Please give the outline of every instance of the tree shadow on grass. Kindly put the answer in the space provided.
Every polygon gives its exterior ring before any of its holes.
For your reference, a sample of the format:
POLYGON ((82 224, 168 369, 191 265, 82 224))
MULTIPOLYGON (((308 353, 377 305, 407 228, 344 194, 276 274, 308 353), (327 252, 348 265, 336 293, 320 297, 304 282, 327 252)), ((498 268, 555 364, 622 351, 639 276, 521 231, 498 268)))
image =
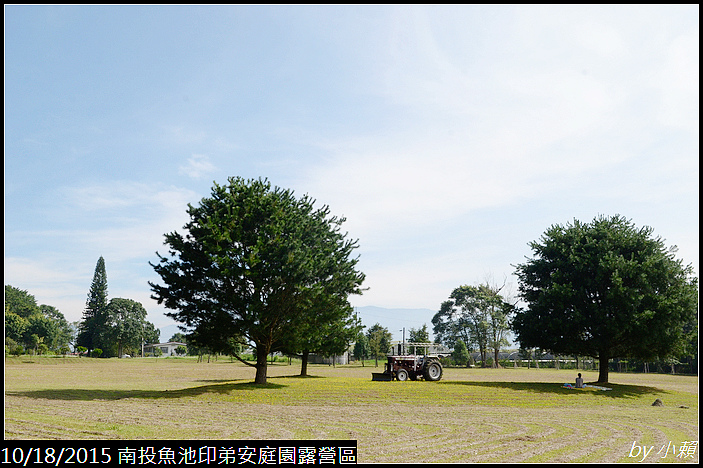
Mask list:
MULTIPOLYGON (((305 379, 326 378, 321 376, 308 375, 304 376, 298 375, 288 375, 284 376, 268 376, 267 381, 275 379, 305 379)), ((202 379, 197 382, 210 383, 230 383, 234 381, 233 379, 202 379)))
POLYGON ((648 395, 658 395, 670 393, 670 392, 653 387, 632 385, 612 384, 591 384, 608 388, 612 390, 599 390, 594 388, 574 389, 564 388, 564 384, 539 382, 501 382, 479 381, 442 381, 441 384, 446 385, 459 385, 508 389, 518 391, 543 394, 548 393, 563 395, 594 395, 601 396, 605 398, 635 398, 648 395))
POLYGON ((6 396, 15 396, 39 399, 74 401, 113 401, 131 398, 144 399, 174 399, 194 397, 206 394, 228 394, 234 392, 278 389, 285 388, 286 385, 273 383, 257 384, 250 381, 236 381, 229 380, 219 383, 174 390, 165 390, 161 391, 151 390, 118 390, 86 389, 67 389, 24 391, 18 392, 5 392, 6 396))
POLYGON ((310 379, 327 378, 323 376, 307 375, 302 376, 300 375, 288 375, 286 376, 276 376, 268 377, 268 379, 310 379))

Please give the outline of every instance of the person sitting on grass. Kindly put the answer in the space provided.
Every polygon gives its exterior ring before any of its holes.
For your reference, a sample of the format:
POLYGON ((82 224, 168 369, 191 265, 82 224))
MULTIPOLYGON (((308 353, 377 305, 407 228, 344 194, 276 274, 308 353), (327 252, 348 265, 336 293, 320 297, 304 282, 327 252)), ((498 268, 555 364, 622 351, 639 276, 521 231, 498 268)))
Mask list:
POLYGON ((583 379, 581 373, 578 373, 578 377, 576 379, 576 388, 583 388, 583 379))

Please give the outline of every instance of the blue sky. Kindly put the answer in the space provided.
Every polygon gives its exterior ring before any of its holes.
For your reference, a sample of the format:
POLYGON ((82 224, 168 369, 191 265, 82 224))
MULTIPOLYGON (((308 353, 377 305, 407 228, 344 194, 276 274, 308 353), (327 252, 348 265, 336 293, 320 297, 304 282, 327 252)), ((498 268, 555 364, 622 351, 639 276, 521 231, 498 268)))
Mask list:
POLYGON ((159 280, 147 262, 156 261, 155 250, 164 253, 163 236, 186 223, 186 205, 209 195, 213 182, 225 183, 228 176, 261 177, 330 206, 332 213, 347 218, 344 228, 359 241, 360 269, 367 275, 365 295, 350 298, 354 306, 437 310, 456 286, 492 280, 518 291, 513 266, 531 254, 528 242, 537 240, 550 225, 620 213, 679 247, 678 256, 699 271, 699 6, 637 6, 5 6, 5 282, 34 294, 39 303, 54 305, 71 321, 80 319, 98 257, 105 257, 110 297, 127 297, 142 302, 157 327, 172 324, 152 298, 147 282, 159 280))

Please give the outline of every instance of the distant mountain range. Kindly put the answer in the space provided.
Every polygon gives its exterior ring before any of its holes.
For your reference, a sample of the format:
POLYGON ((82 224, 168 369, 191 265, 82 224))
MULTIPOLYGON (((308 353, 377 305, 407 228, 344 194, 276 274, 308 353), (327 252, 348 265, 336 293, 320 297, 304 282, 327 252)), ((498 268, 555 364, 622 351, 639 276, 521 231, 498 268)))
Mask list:
MULTIPOLYGON (((409 341, 409 333, 410 329, 420 329, 426 323, 429 334, 430 340, 434 340, 431 319, 438 312, 430 309, 419 309, 385 308, 373 306, 354 307, 354 309, 366 330, 377 323, 386 328, 393 336, 393 340, 402 341, 403 337, 403 328, 405 328, 405 339, 409 341)), ((160 328, 160 342, 168 342, 174 334, 180 332, 178 325, 174 323, 160 328)))

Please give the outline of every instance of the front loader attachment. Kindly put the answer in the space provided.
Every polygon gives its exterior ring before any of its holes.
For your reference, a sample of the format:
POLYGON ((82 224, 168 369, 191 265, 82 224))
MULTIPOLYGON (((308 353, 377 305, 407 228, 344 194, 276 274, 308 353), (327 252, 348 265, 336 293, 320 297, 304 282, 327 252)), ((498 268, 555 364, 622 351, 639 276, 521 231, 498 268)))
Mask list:
POLYGON ((392 381, 392 374, 388 373, 372 373, 372 381, 392 381))

